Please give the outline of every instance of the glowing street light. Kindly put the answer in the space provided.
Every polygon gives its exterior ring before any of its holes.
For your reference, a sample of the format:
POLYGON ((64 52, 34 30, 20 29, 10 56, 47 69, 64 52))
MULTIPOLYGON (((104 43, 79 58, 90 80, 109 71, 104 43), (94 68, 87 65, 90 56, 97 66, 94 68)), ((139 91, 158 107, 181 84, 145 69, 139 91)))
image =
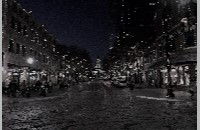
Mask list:
POLYGON ((27 61, 28 64, 33 64, 34 60, 33 58, 28 58, 27 61))

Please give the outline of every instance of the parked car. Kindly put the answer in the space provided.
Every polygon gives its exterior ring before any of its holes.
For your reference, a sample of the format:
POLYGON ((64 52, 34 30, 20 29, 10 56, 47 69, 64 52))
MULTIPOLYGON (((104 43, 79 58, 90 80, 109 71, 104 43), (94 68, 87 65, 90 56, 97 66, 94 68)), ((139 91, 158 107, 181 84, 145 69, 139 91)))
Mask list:
POLYGON ((113 86, 117 86, 119 81, 117 77, 113 77, 111 80, 111 83, 113 86))
POLYGON ((120 76, 118 79, 118 85, 116 86, 121 87, 127 87, 127 81, 126 76, 120 76))

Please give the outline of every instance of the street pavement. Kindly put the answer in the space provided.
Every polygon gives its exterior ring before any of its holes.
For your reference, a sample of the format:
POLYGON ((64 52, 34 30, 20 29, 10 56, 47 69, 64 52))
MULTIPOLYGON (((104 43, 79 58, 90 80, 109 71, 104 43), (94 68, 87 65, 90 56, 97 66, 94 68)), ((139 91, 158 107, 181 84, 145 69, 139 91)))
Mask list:
POLYGON ((51 96, 45 97, 21 98, 11 98, 3 97, 2 108, 2 124, 3 130, 197 130, 197 101, 190 99, 188 94, 183 92, 175 92, 176 97, 172 99, 168 98, 165 98, 165 90, 161 89, 138 89, 130 90, 127 88, 122 89, 118 88, 105 86, 100 82, 89 82, 74 86, 73 86, 66 90, 54 92, 51 96))

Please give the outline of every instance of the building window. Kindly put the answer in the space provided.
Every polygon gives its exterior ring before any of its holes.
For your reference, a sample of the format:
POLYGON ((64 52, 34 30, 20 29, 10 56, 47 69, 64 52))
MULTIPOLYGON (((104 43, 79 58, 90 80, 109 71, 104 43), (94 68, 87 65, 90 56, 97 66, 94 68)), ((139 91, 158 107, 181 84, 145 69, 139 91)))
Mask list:
POLYGON ((25 24, 23 27, 23 35, 27 35, 27 26, 25 24))
POLYGON ((43 55, 43 63, 46 63, 46 57, 47 56, 43 55))
POLYGON ((13 3, 12 6, 12 10, 15 12, 17 12, 17 3, 13 3))
POLYGON ((34 57, 37 58, 37 51, 34 51, 34 57))
POLYGON ((20 54, 20 44, 18 43, 16 43, 16 54, 20 54))
POLYGON ((11 40, 9 42, 9 47, 8 48, 9 52, 14 52, 14 42, 15 41, 11 40))
POLYGON ((41 61, 41 55, 42 54, 38 53, 38 61, 41 61))
POLYGON ((21 33, 21 24, 22 23, 18 22, 17 27, 17 32, 20 33, 21 33))
POLYGON ((3 51, 2 54, 2 66, 4 66, 5 53, 3 51))
POLYGON ((30 49, 30 53, 32 56, 33 52, 33 49, 30 49))
POLYGON ((12 29, 15 29, 15 19, 12 15, 11 21, 11 25, 10 25, 12 29))
POLYGON ((26 49, 24 45, 22 45, 22 55, 25 56, 26 54, 26 49))
POLYGON ((186 45, 184 46, 189 47, 196 45, 194 43, 195 40, 194 39, 194 31, 188 31, 185 36, 186 36, 186 45))

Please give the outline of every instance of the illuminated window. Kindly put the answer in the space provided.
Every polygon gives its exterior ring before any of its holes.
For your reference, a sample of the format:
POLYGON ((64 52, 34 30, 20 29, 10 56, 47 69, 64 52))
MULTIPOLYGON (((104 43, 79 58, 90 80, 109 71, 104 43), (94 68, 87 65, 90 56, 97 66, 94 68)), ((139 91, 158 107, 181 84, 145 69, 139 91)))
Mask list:
POLYGON ((22 45, 22 55, 25 56, 26 54, 26 49, 24 45, 22 45))
POLYGON ((20 33, 21 33, 21 28, 22 30, 21 24, 22 23, 18 22, 17 27, 17 32, 20 33))
POLYGON ((12 40, 9 41, 8 51, 10 52, 14 52, 14 41, 12 40))
POLYGON ((23 35, 27 35, 27 26, 25 24, 23 27, 23 35))
POLYGON ((16 43, 16 54, 20 54, 20 44, 18 43, 16 43))

